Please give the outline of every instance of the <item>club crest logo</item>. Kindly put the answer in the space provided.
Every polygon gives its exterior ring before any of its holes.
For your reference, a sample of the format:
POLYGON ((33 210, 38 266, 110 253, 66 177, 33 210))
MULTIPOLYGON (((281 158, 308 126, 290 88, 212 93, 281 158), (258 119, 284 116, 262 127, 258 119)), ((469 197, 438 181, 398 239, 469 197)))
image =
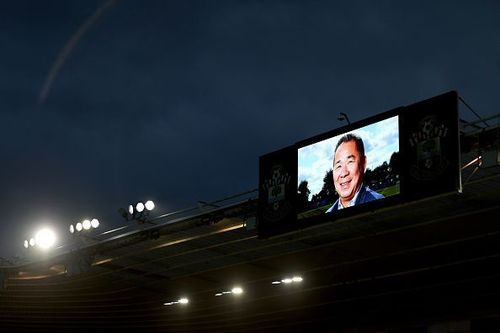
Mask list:
POLYGON ((291 210, 292 206, 288 199, 286 194, 290 183, 291 177, 289 173, 284 169, 282 165, 274 165, 271 169, 268 177, 263 184, 263 189, 267 194, 267 204, 264 213, 267 220, 280 220, 286 216, 291 210))
POLYGON ((450 163, 443 153, 443 146, 446 140, 449 130, 443 123, 438 120, 436 116, 426 116, 419 121, 410 135, 409 142, 415 157, 410 167, 410 175, 417 180, 431 180, 435 179, 444 173, 450 163))

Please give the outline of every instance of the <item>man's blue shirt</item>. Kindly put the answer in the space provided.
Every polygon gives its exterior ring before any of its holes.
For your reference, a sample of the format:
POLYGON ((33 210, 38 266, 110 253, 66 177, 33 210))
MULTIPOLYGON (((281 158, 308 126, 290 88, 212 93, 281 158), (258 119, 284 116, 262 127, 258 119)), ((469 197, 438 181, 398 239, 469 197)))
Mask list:
MULTIPOLYGON (((372 190, 368 187, 366 186, 362 186, 359 191, 355 200, 354 204, 350 206, 353 206, 369 202, 375 200, 384 198, 385 197, 381 194, 372 190)), ((339 209, 339 202, 340 198, 336 200, 336 202, 325 212, 327 213, 331 213, 339 209)))

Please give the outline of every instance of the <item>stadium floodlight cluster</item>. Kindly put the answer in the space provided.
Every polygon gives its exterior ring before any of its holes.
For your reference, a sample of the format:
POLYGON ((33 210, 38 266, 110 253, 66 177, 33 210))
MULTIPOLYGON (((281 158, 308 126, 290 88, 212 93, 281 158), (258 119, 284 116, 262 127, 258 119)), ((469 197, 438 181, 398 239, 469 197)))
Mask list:
POLYGON ((148 216, 151 211, 155 208, 155 204, 152 200, 148 200, 144 203, 141 201, 135 204, 136 205, 130 204, 127 210, 123 209, 124 208, 119 209, 120 214, 128 221, 135 220, 141 223, 146 222, 148 216))
POLYGON ((140 214, 146 211, 150 211, 154 209, 155 205, 153 201, 149 200, 145 202, 147 203, 138 202, 135 206, 135 209, 133 205, 129 205, 128 212, 132 217, 135 213, 135 215, 140 214))
POLYGON ((76 223, 75 225, 71 224, 69 228, 69 230, 71 234, 75 234, 75 232, 82 232, 87 231, 98 228, 100 224, 98 220, 99 219, 93 218, 92 220, 86 219, 81 222, 76 223))
POLYGON ((50 229, 46 228, 43 228, 36 233, 34 237, 30 237, 29 239, 24 240, 24 248, 29 249, 29 248, 38 247, 42 249, 48 249, 54 246, 56 240, 56 236, 54 232, 50 229))

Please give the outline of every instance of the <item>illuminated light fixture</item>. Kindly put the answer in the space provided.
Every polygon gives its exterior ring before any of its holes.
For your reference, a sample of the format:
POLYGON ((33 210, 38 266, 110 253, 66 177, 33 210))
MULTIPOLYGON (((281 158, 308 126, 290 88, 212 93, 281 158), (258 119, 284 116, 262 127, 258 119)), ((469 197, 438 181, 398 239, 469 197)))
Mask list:
POLYGON ((94 218, 95 219, 92 219, 90 223, 91 223, 91 227, 95 229, 96 228, 98 228, 100 224, 98 220, 94 218))
POLYGON ((165 306, 171 306, 177 304, 185 305, 189 303, 189 299, 185 297, 183 297, 176 301, 173 301, 164 303, 165 306))
POLYGON ((287 277, 282 279, 283 280, 276 280, 271 282, 271 284, 275 285, 284 284, 299 283, 303 281, 303 278, 300 276, 294 276, 291 278, 287 277))
POLYGON ((462 167, 461 170, 463 170, 470 166, 474 164, 478 164, 476 165, 481 166, 482 164, 482 157, 481 155, 477 157, 462 167))
POLYGON ((136 207, 135 207, 137 212, 140 213, 142 213, 144 211, 145 207, 143 203, 142 202, 138 202, 136 205, 136 207))
POLYGON ((244 290, 240 287, 236 286, 237 287, 233 287, 230 291, 226 291, 218 292, 214 295, 217 297, 219 297, 225 295, 231 294, 238 295, 242 294, 244 290))
POLYGON ((243 289, 240 287, 235 287, 230 291, 234 294, 238 295, 243 293, 243 289))
POLYGON ((43 249, 47 249, 51 247, 55 244, 56 238, 55 233, 51 230, 45 228, 36 233, 35 240, 36 245, 37 245, 43 249))
POLYGON ((99 223, 98 219, 94 218, 92 219, 86 219, 81 222, 76 223, 75 226, 71 225, 70 224, 69 230, 71 234, 75 234, 75 232, 79 232, 78 233, 83 231, 87 232, 91 230, 91 229, 95 229, 99 227, 100 223, 99 223))
POLYGON ((151 211, 155 208, 155 205, 153 201, 149 200, 147 202, 146 200, 145 206, 146 210, 151 211))
POLYGON ((86 219, 82 222, 83 229, 85 230, 89 230, 91 227, 91 225, 90 220, 86 219))
POLYGON ((25 249, 33 248, 35 246, 41 249, 45 250, 53 247, 56 241, 56 237, 55 233, 51 230, 47 228, 43 228, 37 232, 35 236, 24 240, 23 245, 25 249))
POLYGON ((135 206, 131 203, 128 207, 128 211, 121 207, 119 210, 120 215, 128 221, 135 220, 140 223, 145 223, 148 219, 149 214, 155 207, 155 203, 151 200, 147 200, 145 203, 141 202, 136 203, 135 206))

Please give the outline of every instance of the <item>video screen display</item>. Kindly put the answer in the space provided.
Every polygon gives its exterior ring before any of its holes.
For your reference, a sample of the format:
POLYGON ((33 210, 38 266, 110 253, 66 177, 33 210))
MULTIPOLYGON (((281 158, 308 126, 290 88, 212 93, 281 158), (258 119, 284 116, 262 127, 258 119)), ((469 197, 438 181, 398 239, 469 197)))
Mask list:
POLYGON ((298 148, 297 179, 297 221, 321 215, 336 214, 341 210, 394 196, 400 194, 400 169, 399 116, 396 115, 362 127, 356 128, 340 133, 335 133, 330 137, 298 148))

